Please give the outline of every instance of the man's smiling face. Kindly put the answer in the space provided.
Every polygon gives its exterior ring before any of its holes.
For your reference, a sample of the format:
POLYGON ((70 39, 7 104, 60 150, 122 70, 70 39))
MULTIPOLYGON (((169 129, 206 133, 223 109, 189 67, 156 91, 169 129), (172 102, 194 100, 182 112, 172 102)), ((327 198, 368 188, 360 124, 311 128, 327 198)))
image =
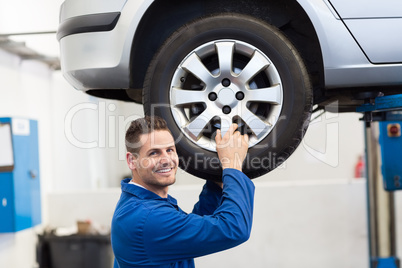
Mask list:
POLYGON ((137 156, 127 152, 127 160, 129 167, 133 172, 133 182, 137 183, 143 186, 147 189, 165 198, 167 197, 168 186, 173 184, 176 180, 175 176, 178 168, 178 157, 173 137, 169 131, 163 130, 157 130, 159 131, 154 131, 148 134, 142 134, 140 140, 142 146, 137 156))

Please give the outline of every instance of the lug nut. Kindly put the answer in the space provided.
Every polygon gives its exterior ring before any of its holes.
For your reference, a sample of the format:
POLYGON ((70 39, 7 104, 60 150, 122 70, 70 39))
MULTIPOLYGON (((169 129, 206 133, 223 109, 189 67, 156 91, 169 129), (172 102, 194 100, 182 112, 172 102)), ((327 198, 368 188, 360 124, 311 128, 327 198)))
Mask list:
POLYGON ((211 92, 208 96, 209 100, 214 101, 217 99, 217 94, 215 92, 211 92))
POLYGON ((222 109, 223 113, 225 114, 229 114, 231 112, 231 108, 228 106, 224 106, 222 109))
POLYGON ((222 80, 222 84, 225 88, 226 87, 230 86, 231 82, 229 79, 226 78, 222 80))
POLYGON ((236 99, 239 100, 239 101, 244 99, 244 93, 240 91, 236 93, 236 99))

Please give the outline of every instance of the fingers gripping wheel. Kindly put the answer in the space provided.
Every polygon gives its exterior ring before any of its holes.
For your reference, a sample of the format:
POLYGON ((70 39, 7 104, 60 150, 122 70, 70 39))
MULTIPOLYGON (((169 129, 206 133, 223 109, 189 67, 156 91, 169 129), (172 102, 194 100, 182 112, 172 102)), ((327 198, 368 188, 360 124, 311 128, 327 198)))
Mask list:
POLYGON ((232 123, 237 123, 241 132, 249 134, 249 148, 248 155, 243 165, 243 170, 251 179, 260 176, 274 169, 291 155, 302 139, 308 125, 312 106, 312 91, 309 78, 304 64, 294 47, 278 29, 264 22, 239 14, 221 14, 196 20, 175 32, 164 44, 154 58, 149 67, 144 85, 143 100, 146 115, 160 115, 166 120, 175 138, 181 167, 190 173, 201 178, 220 181, 221 177, 221 168, 216 151, 215 137, 217 128, 224 134, 232 123))

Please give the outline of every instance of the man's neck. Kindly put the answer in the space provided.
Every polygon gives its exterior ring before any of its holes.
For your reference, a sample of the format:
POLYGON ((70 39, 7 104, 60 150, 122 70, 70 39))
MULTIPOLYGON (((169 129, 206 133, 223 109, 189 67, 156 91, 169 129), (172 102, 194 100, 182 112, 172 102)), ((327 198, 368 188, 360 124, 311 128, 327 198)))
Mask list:
POLYGON ((147 189, 145 187, 137 183, 132 180, 130 180, 129 184, 132 184, 142 188, 147 189))
POLYGON ((159 189, 155 187, 150 187, 152 186, 142 184, 141 182, 136 180, 133 177, 129 182, 143 188, 156 194, 162 198, 167 198, 168 196, 168 190, 167 192, 168 187, 166 187, 166 190, 162 189, 159 189))

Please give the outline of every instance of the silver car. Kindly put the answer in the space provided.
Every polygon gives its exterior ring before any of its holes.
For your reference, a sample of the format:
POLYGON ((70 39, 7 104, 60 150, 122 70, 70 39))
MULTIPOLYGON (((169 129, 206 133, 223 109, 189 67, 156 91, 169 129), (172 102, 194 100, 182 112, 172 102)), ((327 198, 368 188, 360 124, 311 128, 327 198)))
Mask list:
POLYGON ((364 0, 224 0, 219 1, 207 0, 66 0, 61 6, 58 36, 60 42, 62 70, 66 79, 76 88, 97 97, 143 103, 145 114, 161 116, 167 121, 176 140, 182 167, 192 174, 205 179, 220 180, 221 171, 216 153, 214 139, 217 128, 225 131, 232 122, 238 123, 241 131, 250 135, 249 154, 242 169, 249 177, 255 178, 272 170, 288 158, 299 144, 307 128, 314 105, 319 109, 329 106, 340 111, 352 111, 365 100, 375 98, 380 92, 391 94, 402 93, 402 2, 398 0, 368 1, 364 0), (327 105, 334 102, 336 106, 327 105))

